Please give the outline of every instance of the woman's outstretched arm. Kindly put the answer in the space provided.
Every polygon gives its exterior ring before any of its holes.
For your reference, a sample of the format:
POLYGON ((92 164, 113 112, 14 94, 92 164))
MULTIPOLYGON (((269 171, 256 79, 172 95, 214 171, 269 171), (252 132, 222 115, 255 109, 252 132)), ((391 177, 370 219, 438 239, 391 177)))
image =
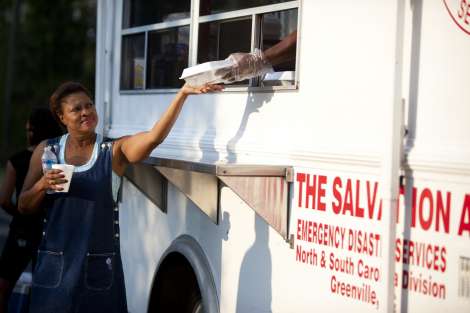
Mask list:
POLYGON ((141 161, 147 158, 154 149, 166 138, 177 118, 188 95, 193 94, 198 94, 221 90, 224 88, 219 85, 207 85, 199 87, 192 87, 185 84, 179 91, 167 109, 162 116, 154 125, 151 130, 120 138, 113 144, 113 170, 119 175, 123 175, 127 164, 141 161))

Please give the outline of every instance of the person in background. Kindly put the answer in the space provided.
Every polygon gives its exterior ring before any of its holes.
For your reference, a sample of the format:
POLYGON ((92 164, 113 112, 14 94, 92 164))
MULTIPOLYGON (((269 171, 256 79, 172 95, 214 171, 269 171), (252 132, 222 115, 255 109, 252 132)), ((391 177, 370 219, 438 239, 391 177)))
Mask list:
POLYGON ((38 246, 41 238, 42 226, 42 212, 39 210, 37 214, 29 216, 22 215, 18 212, 16 204, 12 200, 13 193, 16 195, 15 199, 18 199, 20 194, 34 148, 44 139, 57 137, 63 133, 61 128, 47 108, 37 108, 32 111, 26 123, 26 135, 28 144, 27 148, 15 154, 7 160, 5 175, 0 187, 0 205, 6 212, 12 216, 8 234, 0 259, 0 313, 7 312, 9 298, 14 287, 18 279, 31 260, 34 267, 38 246))
POLYGON ((178 116, 188 95, 222 90, 222 86, 210 85, 195 87, 185 85, 181 88, 167 109, 154 125, 151 130, 119 138, 112 142, 105 140, 95 132, 98 120, 96 109, 86 88, 75 82, 66 82, 58 87, 51 97, 50 106, 57 119, 66 127, 68 133, 60 137, 40 143, 34 151, 27 176, 19 200, 19 210, 26 215, 39 211, 42 203, 46 209, 43 240, 40 245, 37 264, 34 272, 30 308, 31 313, 48 312, 101 313, 128 312, 120 250, 119 215, 116 196, 119 184, 119 177, 123 175, 128 164, 143 161, 166 138, 178 116), (43 174, 41 167, 41 156, 46 145, 58 145, 60 152, 58 156, 59 163, 67 163, 75 166, 68 193, 45 194, 47 189, 61 191, 65 176, 59 169, 52 169, 43 174))

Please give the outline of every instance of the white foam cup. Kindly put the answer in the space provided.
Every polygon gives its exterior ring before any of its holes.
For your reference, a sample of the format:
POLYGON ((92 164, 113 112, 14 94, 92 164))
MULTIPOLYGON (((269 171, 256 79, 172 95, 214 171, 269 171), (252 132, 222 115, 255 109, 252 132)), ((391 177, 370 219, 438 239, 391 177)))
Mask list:
POLYGON ((57 190, 54 192, 68 192, 70 185, 75 166, 74 165, 64 164, 53 164, 52 167, 53 169, 57 169, 62 170, 66 180, 67 180, 67 182, 63 184, 62 184, 57 185, 63 188, 63 190, 57 190))

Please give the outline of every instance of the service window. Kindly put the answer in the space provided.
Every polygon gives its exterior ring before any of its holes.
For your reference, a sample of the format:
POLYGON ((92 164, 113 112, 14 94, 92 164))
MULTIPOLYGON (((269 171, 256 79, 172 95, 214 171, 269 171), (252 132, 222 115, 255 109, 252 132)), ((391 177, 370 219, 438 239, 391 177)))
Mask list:
POLYGON ((148 89, 168 88, 177 87, 182 83, 179 80, 181 73, 188 65, 188 52, 189 26, 184 26, 167 29, 148 32, 147 47, 147 76, 146 85, 148 89))
MULTIPOLYGON (((210 61, 225 59, 233 52, 240 51, 247 52, 251 51, 251 41, 252 17, 244 17, 237 19, 231 19, 204 23, 200 24, 199 29, 198 44, 197 63, 202 63, 210 61)), ((248 85, 250 81, 247 80, 231 84, 231 86, 235 85, 239 86, 248 85)))
MULTIPOLYGON (((172 0, 158 1, 136 0, 123 0, 123 13, 121 37, 121 54, 120 89, 124 92, 135 92, 144 90, 157 91, 176 89, 183 85, 184 81, 179 79, 184 68, 204 62, 226 59, 233 52, 251 52, 256 48, 266 51, 297 30, 299 1, 275 0, 172 0), (200 8, 194 11, 191 5, 200 8)), ((293 57, 274 65, 275 72, 256 79, 248 80, 229 85, 226 87, 257 87, 261 89, 273 86, 284 86, 296 88, 296 63, 294 46, 293 57)))
POLYGON ((122 47, 121 78, 121 89, 143 89, 144 87, 143 80, 144 82, 144 62, 145 58, 144 51, 144 46, 145 38, 143 34, 133 35, 123 36, 122 41, 122 47))

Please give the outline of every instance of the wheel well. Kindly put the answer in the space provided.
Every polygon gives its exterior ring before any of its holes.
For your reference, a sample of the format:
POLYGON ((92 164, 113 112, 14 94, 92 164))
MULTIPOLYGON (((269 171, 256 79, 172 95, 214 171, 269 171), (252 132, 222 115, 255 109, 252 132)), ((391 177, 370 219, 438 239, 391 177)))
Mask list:
POLYGON ((205 313, 219 313, 219 305, 216 287, 208 260, 203 250, 196 240, 188 235, 182 235, 174 240, 173 242, 163 255, 154 277, 153 284, 149 300, 148 312, 194 312, 190 308, 198 307, 195 304, 199 303, 205 313))
POLYGON ((197 279, 191 266, 187 259, 181 253, 173 252, 167 255, 161 264, 156 275, 150 299, 149 308, 148 312, 187 312, 189 307, 196 301, 200 300, 201 296, 198 284, 197 279))

